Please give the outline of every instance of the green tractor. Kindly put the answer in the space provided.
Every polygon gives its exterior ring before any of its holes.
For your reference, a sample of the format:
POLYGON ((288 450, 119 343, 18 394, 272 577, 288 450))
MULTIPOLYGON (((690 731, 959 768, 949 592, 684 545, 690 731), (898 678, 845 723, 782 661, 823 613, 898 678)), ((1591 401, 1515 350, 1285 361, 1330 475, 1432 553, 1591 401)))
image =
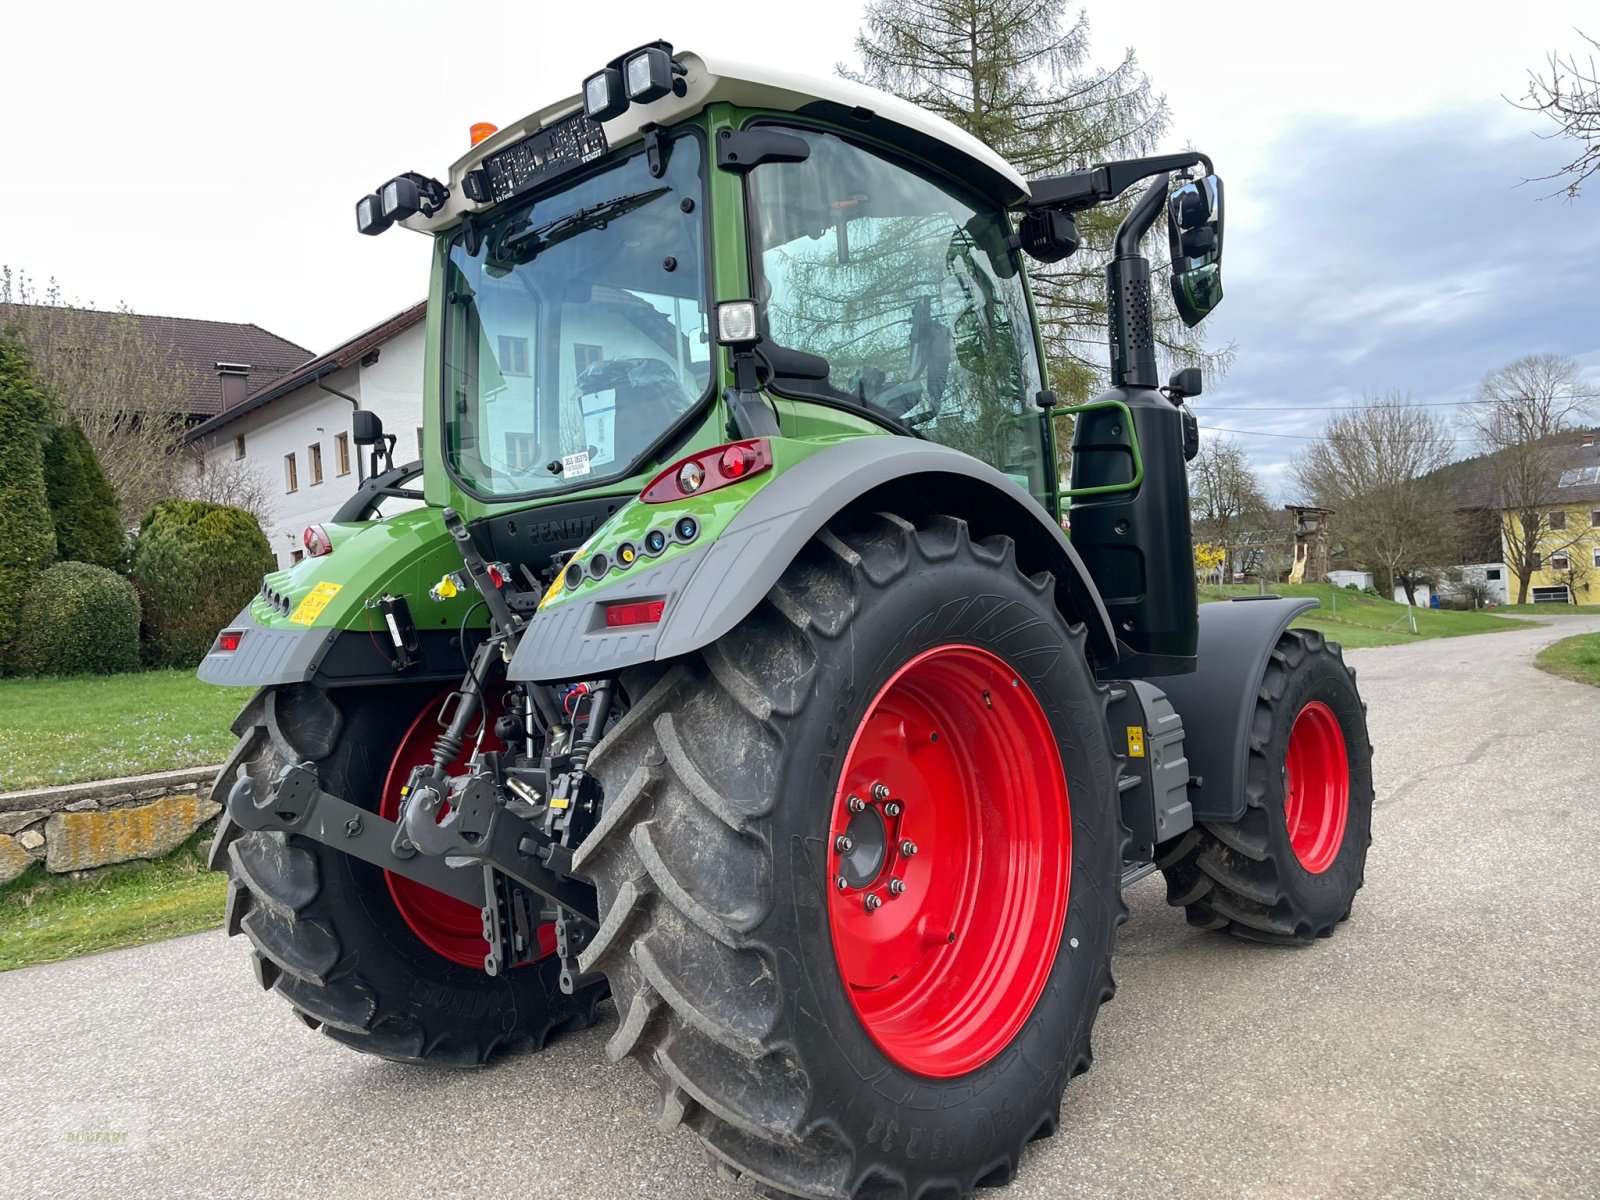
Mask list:
POLYGON ((1027 1142, 1055 1130, 1064 1084, 1087 1067, 1127 883, 1158 869, 1191 924, 1284 945, 1324 938, 1349 915, 1368 847, 1373 785, 1364 708, 1337 647, 1289 623, 1314 602, 1270 597, 1197 607, 1185 465, 1197 448, 1197 371, 1157 380, 1145 235, 1165 225, 1178 310, 1194 324, 1221 299, 1222 189, 1206 156, 1191 151, 1026 180, 982 143, 914 106, 860 86, 717 62, 655 42, 609 62, 569 97, 487 137, 440 180, 407 172, 358 202, 361 233, 400 224, 433 237, 423 459, 400 466, 372 413, 354 418, 375 477, 215 640, 200 677, 258 689, 239 718, 212 864, 230 875, 226 929, 248 936, 256 978, 336 1041, 392 1060, 469 1067, 589 1024, 608 995, 617 1009, 609 1056, 635 1059, 658 1085, 660 1123, 690 1127, 715 1160, 769 1193, 816 1198, 958 1196, 1012 1179, 1027 1142), (1064 406, 1048 387, 1023 255, 1055 263, 1078 248, 1075 215, 1138 186, 1108 268, 1111 389, 1087 405, 1064 406), (1073 414, 1070 487, 1059 481, 1054 430, 1073 414))

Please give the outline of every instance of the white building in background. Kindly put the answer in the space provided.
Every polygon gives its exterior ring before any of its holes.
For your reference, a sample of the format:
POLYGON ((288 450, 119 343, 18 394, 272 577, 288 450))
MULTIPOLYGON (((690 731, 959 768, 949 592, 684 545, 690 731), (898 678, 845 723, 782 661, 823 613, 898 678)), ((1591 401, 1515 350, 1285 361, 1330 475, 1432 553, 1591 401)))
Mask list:
POLYGON ((215 469, 253 474, 265 496, 267 511, 262 523, 282 568, 304 556, 302 537, 306 526, 328 520, 366 477, 367 462, 351 438, 351 415, 356 405, 381 417, 386 434, 396 435, 395 462, 405 463, 421 456, 425 304, 419 303, 294 369, 255 383, 247 363, 217 363, 218 373, 245 376, 246 383, 223 392, 238 394, 220 412, 191 429, 186 438, 198 474, 215 469))

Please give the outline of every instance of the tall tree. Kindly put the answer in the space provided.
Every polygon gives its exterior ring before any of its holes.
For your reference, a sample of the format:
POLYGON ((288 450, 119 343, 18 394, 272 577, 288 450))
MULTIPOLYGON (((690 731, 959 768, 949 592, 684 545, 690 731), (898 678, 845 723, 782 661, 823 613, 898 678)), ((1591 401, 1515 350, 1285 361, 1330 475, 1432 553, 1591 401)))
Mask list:
POLYGON ((1388 593, 1398 582, 1412 604, 1422 573, 1450 556, 1458 540, 1456 518, 1442 482, 1432 475, 1451 460, 1454 443, 1448 424, 1401 393, 1393 392, 1331 416, 1318 440, 1295 463, 1292 474, 1304 493, 1318 505, 1336 510, 1334 530, 1352 558, 1384 577, 1388 593))
POLYGON ((1550 513, 1559 503, 1560 446, 1563 435, 1582 422, 1592 407, 1577 364, 1572 358, 1541 354, 1525 356, 1487 375, 1480 384, 1473 404, 1467 408, 1464 419, 1483 447, 1499 512, 1507 565, 1519 582, 1517 603, 1526 603, 1533 573, 1545 554, 1568 549, 1579 534, 1551 528, 1550 513))
MULTIPOLYGON (((1562 181, 1560 191, 1570 198, 1577 198, 1585 180, 1600 170, 1600 71, 1592 54, 1572 53, 1563 58, 1557 51, 1548 56, 1547 71, 1531 71, 1528 89, 1518 106, 1527 111, 1543 114, 1557 127, 1547 136, 1566 139, 1576 144, 1570 160, 1556 171, 1541 179, 1562 181)), ((1578 35, 1594 50, 1600 50, 1600 42, 1578 30, 1578 35)))
POLYGON ((60 559, 85 562, 112 570, 121 567, 126 540, 116 495, 109 484, 84 433, 74 423, 54 427, 44 447, 44 472, 60 559))
POLYGON ((156 500, 173 495, 183 466, 178 452, 186 422, 179 398, 189 393, 192 373, 172 356, 168 347, 148 335, 132 313, 121 309, 107 322, 104 314, 66 303, 52 280, 41 293, 23 272, 0 267, 0 322, 25 349, 40 380, 66 416, 82 429, 120 502, 123 526, 132 527, 156 500))
POLYGON ((1223 583, 1233 582, 1242 534, 1254 531, 1266 520, 1270 507, 1266 494, 1242 447, 1230 439, 1203 435, 1199 452, 1188 466, 1191 515, 1196 537, 1222 550, 1223 583))
MULTIPOLYGON (((861 69, 839 68, 843 75, 893 93, 943 117, 985 142, 1029 177, 1063 173, 1098 161, 1153 152, 1167 132, 1171 120, 1164 96, 1157 94, 1129 48, 1114 67, 1100 69, 1089 64, 1090 26, 1085 12, 1067 23, 1061 0, 872 0, 856 42, 861 69)), ((1083 246, 1073 257, 1054 265, 1035 264, 1032 274, 1053 388, 1070 399, 1085 399, 1097 389, 1105 373, 1105 320, 1104 269, 1117 225, 1137 197, 1137 191, 1120 202, 1079 215, 1083 246)), ((1222 369, 1231 352, 1204 354, 1199 338, 1178 320, 1164 286, 1156 285, 1158 339, 1170 360, 1222 369)))
POLYGON ((43 450, 50 408, 48 398, 21 346, 0 331, 0 651, 4 651, 15 633, 17 613, 29 587, 56 558, 56 543, 45 483, 43 450))

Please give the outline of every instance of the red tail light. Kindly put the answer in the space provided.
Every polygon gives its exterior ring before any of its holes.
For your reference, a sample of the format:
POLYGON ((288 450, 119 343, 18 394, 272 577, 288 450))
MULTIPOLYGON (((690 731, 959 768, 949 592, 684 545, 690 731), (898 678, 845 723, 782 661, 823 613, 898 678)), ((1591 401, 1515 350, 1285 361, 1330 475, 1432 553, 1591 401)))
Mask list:
POLYGON ((700 495, 741 481, 771 468, 773 460, 769 442, 764 439, 755 439, 704 450, 674 463, 656 476, 641 493, 641 501, 652 504, 678 501, 692 495, 700 495))
POLYGON ((660 623, 664 609, 665 600, 611 603, 605 605, 605 620, 607 628, 653 624, 660 623))
POLYGON ((217 649, 221 652, 231 653, 237 651, 242 639, 242 630, 224 630, 219 635, 217 649))
POLYGON ((321 525, 313 525, 306 528, 303 534, 303 543, 310 557, 317 557, 330 553, 333 547, 331 540, 321 525))

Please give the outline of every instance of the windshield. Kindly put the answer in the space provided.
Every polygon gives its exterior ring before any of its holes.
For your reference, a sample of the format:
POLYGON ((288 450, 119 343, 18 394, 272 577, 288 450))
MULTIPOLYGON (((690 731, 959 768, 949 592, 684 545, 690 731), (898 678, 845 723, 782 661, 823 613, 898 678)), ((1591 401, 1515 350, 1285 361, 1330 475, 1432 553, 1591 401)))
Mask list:
POLYGON ((508 210, 481 231, 473 250, 465 233, 451 245, 447 273, 444 359, 446 459, 456 477, 479 495, 510 496, 590 484, 632 474, 662 438, 700 403, 711 377, 703 268, 701 148, 694 135, 672 140, 664 174, 653 179, 640 152, 553 194, 508 210))

